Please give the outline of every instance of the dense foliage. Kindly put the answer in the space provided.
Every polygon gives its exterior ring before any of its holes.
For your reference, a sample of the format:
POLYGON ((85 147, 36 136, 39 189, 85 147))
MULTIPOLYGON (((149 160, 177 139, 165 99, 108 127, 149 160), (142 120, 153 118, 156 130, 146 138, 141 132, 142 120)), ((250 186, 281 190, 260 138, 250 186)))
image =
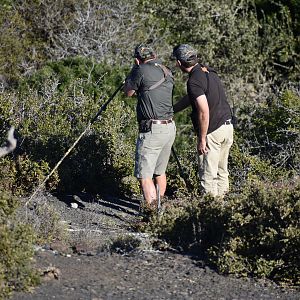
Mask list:
MULTIPOLYGON (((132 50, 137 43, 146 41, 151 43, 165 63, 175 70, 169 59, 172 48, 179 43, 191 43, 198 51, 201 62, 216 68, 224 83, 230 103, 238 119, 234 145, 230 154, 231 191, 224 204, 198 195, 195 138, 189 118, 189 109, 176 115, 177 133, 175 148, 184 174, 180 174, 175 158, 171 157, 168 169, 168 195, 178 199, 193 199, 190 204, 182 200, 149 226, 156 234, 183 249, 198 249, 220 272, 266 277, 299 285, 299 264, 297 259, 299 244, 299 214, 300 78, 299 1, 227 0, 217 1, 159 1, 137 0, 133 1, 67 0, 0 0, 0 122, 1 144, 5 142, 7 129, 12 125, 16 126, 17 150, 0 160, 0 188, 10 195, 29 196, 41 183, 89 124, 101 107, 120 85, 131 67, 132 50), (186 175, 187 185, 181 178, 186 175)), ((140 192, 137 181, 133 176, 134 146, 137 129, 135 117, 135 99, 127 99, 119 92, 47 182, 45 188, 50 191, 63 192, 85 191, 96 194, 117 192, 130 196, 140 192)), ((0 277, 6 292, 27 286, 30 282, 20 276, 20 282, 16 282, 15 271, 5 271, 13 259, 8 249, 10 245, 24 240, 24 254, 11 269, 18 270, 18 264, 26 266, 33 240, 30 229, 20 233, 17 226, 13 227, 3 221, 1 228, 1 248, 8 252, 6 265, 0 265, 0 277)), ((52 217, 48 223, 35 229, 38 242, 52 237, 56 218, 52 217)), ((177 72, 174 101, 185 94, 185 76, 177 72)), ((16 206, 8 211, 6 200, 0 204, 1 218, 9 220, 16 206)), ((5 193, 0 197, 7 199, 5 193)))
POLYGON ((0 299, 5 299, 13 291, 24 290, 28 289, 33 285, 39 282, 38 273, 31 268, 32 258, 34 253, 32 245, 35 240, 35 234, 29 225, 16 222, 15 215, 15 211, 18 205, 18 199, 12 196, 8 193, 2 192, 0 194, 0 255, 1 259, 0 264, 0 299))
MULTIPOLYGON (((2 94, 1 100, 5 105, 7 110, 15 112, 9 119, 4 122, 16 125, 19 121, 18 133, 22 142, 18 149, 18 155, 27 157, 34 161, 46 161, 52 168, 56 164, 84 130, 110 95, 114 92, 114 83, 120 85, 124 77, 121 69, 117 75, 106 65, 94 65, 88 60, 79 58, 58 63, 50 63, 38 72, 27 81, 21 82, 19 90, 14 94, 2 94), (17 120, 18 115, 22 118, 17 120)), ((132 160, 134 153, 133 145, 134 132, 131 128, 127 129, 130 123, 136 128, 134 122, 133 109, 130 105, 126 106, 124 102, 117 97, 103 113, 87 132, 80 142, 58 171, 58 178, 48 181, 52 186, 56 185, 57 189, 61 191, 80 191, 85 189, 95 193, 105 189, 117 190, 122 187, 119 180, 132 175, 132 160)), ((30 172, 25 172, 24 176, 30 176, 30 172)), ((13 176, 12 172, 6 172, 9 176, 13 176)))
POLYGON ((245 182, 242 191, 237 190, 229 195, 222 201, 209 197, 186 199, 174 206, 168 208, 163 215, 154 217, 145 229, 156 233, 159 237, 163 238, 173 246, 185 251, 189 251, 205 260, 209 264, 213 266, 220 272, 226 274, 233 274, 241 276, 254 276, 272 279, 281 283, 286 283, 292 285, 300 285, 300 265, 298 260, 300 241, 299 221, 297 217, 300 213, 299 182, 285 181, 276 184, 255 179, 245 182))

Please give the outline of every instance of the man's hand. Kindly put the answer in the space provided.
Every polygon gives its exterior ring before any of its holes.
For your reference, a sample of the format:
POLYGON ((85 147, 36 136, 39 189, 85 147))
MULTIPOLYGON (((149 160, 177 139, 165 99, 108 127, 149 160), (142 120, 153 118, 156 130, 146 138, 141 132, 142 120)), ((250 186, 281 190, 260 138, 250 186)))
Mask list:
POLYGON ((131 83, 131 79, 132 75, 136 72, 139 67, 139 64, 137 59, 135 59, 135 64, 133 65, 131 70, 129 74, 126 78, 125 83, 123 90, 125 94, 127 97, 131 97, 135 95, 136 93, 136 91, 132 88, 131 83))
POLYGON ((198 143, 197 148, 199 154, 202 155, 208 153, 208 149, 206 145, 206 141, 205 137, 204 139, 199 137, 198 139, 198 143))
POLYGON ((202 71, 206 73, 209 73, 208 69, 206 69, 208 68, 204 66, 200 68, 202 69, 202 71))

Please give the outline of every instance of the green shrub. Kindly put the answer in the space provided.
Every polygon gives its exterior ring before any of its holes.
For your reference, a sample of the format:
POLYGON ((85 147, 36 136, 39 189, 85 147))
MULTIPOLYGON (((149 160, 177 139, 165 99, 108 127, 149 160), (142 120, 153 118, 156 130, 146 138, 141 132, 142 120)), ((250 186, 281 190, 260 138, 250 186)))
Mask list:
POLYGON ((290 284, 299 285, 300 281, 299 275, 300 267, 298 259, 300 246, 300 238, 299 221, 298 217, 300 210, 300 187, 299 183, 283 181, 276 184, 271 184, 253 181, 244 190, 242 194, 233 196, 229 195, 227 201, 225 213, 227 213, 226 228, 227 237, 218 248, 218 259, 213 259, 220 271, 228 273, 240 273, 239 268, 248 274, 257 276, 270 278, 277 281, 286 282, 290 284))
POLYGON ((127 235, 128 236, 124 236, 120 235, 113 240, 109 246, 109 250, 112 252, 118 253, 121 254, 126 254, 131 252, 135 250, 141 245, 141 241, 135 237, 127 235))
POLYGON ((250 179, 257 179, 263 181, 271 181, 275 182, 281 178, 289 178, 293 176, 296 172, 282 168, 276 168, 269 160, 260 158, 258 155, 251 155, 249 150, 245 149, 244 151, 240 149, 237 140, 231 148, 229 159, 229 172, 230 188, 234 190, 239 190, 240 186, 242 188, 246 182, 250 179))
POLYGON ((191 212, 190 207, 193 207, 193 201, 189 207, 190 202, 186 201, 180 205, 168 206, 165 210, 163 215, 159 216, 153 215, 149 224, 146 224, 143 230, 147 231, 161 238, 166 240, 174 246, 186 250, 190 245, 196 238, 193 230, 194 219, 190 218, 189 212, 191 212))
POLYGON ((31 267, 33 252, 33 244, 35 241, 35 236, 30 226, 16 222, 14 214, 18 204, 17 199, 6 193, 0 192, 0 255, 1 259, 0 264, 0 298, 5 298, 13 291, 17 291, 26 290, 38 283, 39 280, 36 271, 31 267))
MULTIPOLYGON (((57 91, 64 93, 65 91, 69 91, 71 95, 76 96, 73 92, 79 92, 92 99, 96 102, 99 97, 103 96, 100 87, 107 83, 111 89, 111 84, 108 82, 111 80, 112 70, 110 65, 96 63, 93 58, 79 57, 70 57, 65 59, 55 61, 45 62, 44 66, 29 77, 25 77, 20 83, 20 88, 26 90, 26 86, 41 93, 45 90, 45 82, 57 82, 57 91)), ((122 79, 120 77, 124 71, 121 71, 119 76, 121 84, 122 79)))
POLYGON ((198 173, 197 156, 196 152, 194 148, 190 149, 177 149, 175 144, 174 149, 176 155, 172 152, 166 172, 167 176, 167 181, 168 185, 167 194, 174 197, 178 198, 187 196, 191 194, 197 195, 200 190, 200 185, 198 177, 198 173), (176 160, 175 155, 178 157, 179 163, 176 160))
MULTIPOLYGON (((47 197, 40 196, 37 200, 33 199, 23 210, 19 209, 17 212, 17 220, 23 220, 24 223, 30 225, 35 234, 36 238, 36 244, 42 245, 56 241, 60 241, 66 244, 69 240, 69 237, 64 220, 62 220, 60 212, 55 208, 51 202, 47 197)), ((54 200, 57 201, 57 199, 54 200)))
MULTIPOLYGON (((14 159, 8 156, 0 159, 0 165, 0 189, 4 191, 11 191, 14 195, 23 196, 28 196, 32 192, 35 187, 39 186, 45 178, 50 171, 48 163, 44 161, 36 162, 26 155, 19 155, 14 159)), ((46 187, 50 190, 54 189, 58 183, 58 178, 57 173, 53 173, 55 174, 47 181, 46 187)))
POLYGON ((300 159, 299 149, 300 143, 300 119, 299 115, 300 107, 300 98, 295 91, 287 90, 278 98, 265 103, 265 101, 258 105, 253 105, 245 107, 241 112, 241 119, 237 131, 240 138, 239 145, 242 149, 248 149, 250 154, 259 156, 264 160, 269 160, 273 166, 280 167, 287 169, 293 169, 299 173, 300 167, 299 163, 300 159))
MULTIPOLYGON (((93 64, 90 60, 81 58, 68 59, 48 64, 33 76, 23 81, 17 93, 3 93, 0 97, 1 102, 5 103, 6 111, 5 119, 7 123, 16 124, 17 130, 21 144, 17 152, 30 158, 35 167, 37 162, 41 168, 40 173, 46 169, 43 162, 47 162, 50 171, 71 147, 79 136, 87 127, 101 107, 121 83, 123 79, 124 70, 113 71, 106 65, 93 64)), ((58 177, 52 179, 52 187, 57 186, 57 190, 62 192, 71 191, 86 191, 95 193, 99 192, 116 191, 129 194, 136 193, 139 189, 137 181, 132 179, 134 159, 134 142, 137 132, 137 128, 132 100, 121 101, 121 96, 117 95, 97 120, 81 139, 58 169, 58 177), (59 180, 61 182, 57 185, 53 184, 59 180)), ((20 176, 19 184, 21 189, 33 190, 33 182, 28 181, 26 186, 21 184, 25 177, 21 177, 33 167, 25 164, 16 177, 20 176)), ((40 178, 36 168, 36 175, 40 178)))
POLYGON ((281 180, 276 183, 268 183, 256 180, 249 180, 244 184, 243 188, 228 194, 224 199, 213 198, 208 195, 202 198, 181 200, 179 205, 168 207, 163 215, 152 218, 150 223, 146 225, 146 229, 164 239, 172 245, 185 251, 192 251, 222 273, 240 276, 251 276, 268 278, 278 282, 293 285, 299 285, 300 266, 298 261, 300 245, 299 215, 300 211, 300 184, 296 181, 281 180))

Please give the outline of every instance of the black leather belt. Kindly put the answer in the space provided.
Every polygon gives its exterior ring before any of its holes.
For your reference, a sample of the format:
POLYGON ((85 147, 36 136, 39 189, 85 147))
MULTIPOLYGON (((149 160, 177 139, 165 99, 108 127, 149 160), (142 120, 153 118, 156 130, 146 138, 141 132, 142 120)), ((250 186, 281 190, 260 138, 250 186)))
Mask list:
POLYGON ((172 122, 174 120, 170 119, 168 120, 151 120, 151 123, 154 124, 167 124, 172 122))

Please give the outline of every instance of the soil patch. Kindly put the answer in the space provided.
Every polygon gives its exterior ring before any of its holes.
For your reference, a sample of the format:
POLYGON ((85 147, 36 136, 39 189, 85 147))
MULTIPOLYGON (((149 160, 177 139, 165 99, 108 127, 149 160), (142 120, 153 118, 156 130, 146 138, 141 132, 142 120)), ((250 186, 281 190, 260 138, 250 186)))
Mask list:
POLYGON ((55 197, 51 194, 43 197, 60 212, 61 217, 68 227, 71 237, 71 244, 55 243, 36 248, 35 264, 39 269, 44 270, 43 283, 30 293, 17 293, 13 295, 12 300, 58 299, 62 300, 139 299, 237 299, 277 299, 296 300, 300 299, 300 292, 292 289, 284 289, 269 281, 249 278, 238 278, 220 275, 206 266, 200 261, 190 256, 170 251, 158 251, 151 248, 151 237, 134 232, 131 225, 140 219, 138 210, 140 199, 127 200, 110 197, 103 199, 94 198, 84 194, 55 197), (119 245, 115 241, 126 240, 127 237, 129 241, 119 245), (138 245, 133 245, 134 241, 139 241, 138 245))

